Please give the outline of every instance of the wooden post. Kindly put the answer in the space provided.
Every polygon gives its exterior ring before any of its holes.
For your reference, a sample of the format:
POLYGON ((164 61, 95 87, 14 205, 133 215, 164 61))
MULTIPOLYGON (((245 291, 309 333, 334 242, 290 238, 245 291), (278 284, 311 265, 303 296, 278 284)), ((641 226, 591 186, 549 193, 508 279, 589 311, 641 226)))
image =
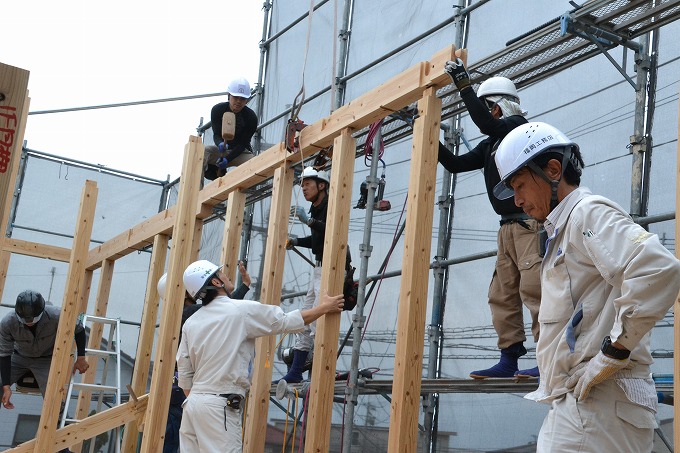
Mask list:
MULTIPOLYGON (((4 291, 7 274, 11 257, 11 253, 0 249, 0 300, 2 300, 2 296, 4 291)), ((4 238, 0 237, 0 245, 4 238)))
POLYGON ((231 281, 235 284, 237 275, 238 263, 238 255, 242 230, 246 196, 242 191, 234 191, 229 196, 227 208, 225 215, 225 222, 221 253, 221 261, 224 265, 224 272, 231 281))
MULTIPOLYGON (((100 273, 99 285, 94 315, 100 317, 106 317, 115 261, 111 260, 105 260, 100 273)), ((75 415, 75 419, 82 420, 88 416, 91 403, 92 391, 82 390, 79 393, 75 415)), ((102 323, 92 323, 87 346, 90 349, 100 349, 104 326, 102 323)), ((96 356, 87 361, 90 365, 82 380, 83 383, 92 384, 94 383, 99 362, 96 356)), ((79 443, 70 449, 76 453, 80 452, 82 445, 79 443)))
POLYGON ((199 221, 195 223, 194 230, 194 234, 192 244, 192 250, 190 255, 188 256, 183 265, 184 270, 189 264, 198 260, 202 243, 202 238, 203 222, 199 221))
MULTIPOLYGON (((345 271, 352 190, 356 145, 350 129, 346 129, 334 140, 333 153, 333 163, 330 184, 320 292, 333 295, 342 294, 345 271)), ((334 392, 340 321, 340 314, 324 315, 317 320, 317 328, 315 337, 314 356, 309 401, 308 421, 305 448, 305 452, 314 452, 329 451, 333 398, 334 392)))
MULTIPOLYGON (((131 386, 136 395, 143 395, 146 391, 154 339, 156 322, 159 304, 159 295, 157 289, 157 282, 164 273, 169 236, 165 235, 156 235, 154 240, 143 310, 131 386)), ((137 450, 139 427, 135 419, 125 426, 121 449, 122 453, 135 453, 137 450)))
MULTIPOLYGON (((29 75, 28 71, 0 63, 0 249, 4 244, 6 231, 7 231, 19 164, 29 104, 28 94, 27 90, 29 75)), ((9 261, 9 256, 2 252, 0 259, 0 299, 2 298, 9 261)))
POLYGON ((171 247, 166 289, 166 298, 163 305, 150 392, 150 399, 146 414, 141 452, 160 452, 163 445, 171 391, 171 385, 177 349, 185 289, 182 282, 184 257, 190 256, 194 234, 199 187, 199 180, 201 176, 204 148, 198 137, 191 136, 185 150, 177 207, 171 247))
POLYGON ((39 427, 36 438, 35 451, 40 452, 57 451, 65 447, 54 445, 55 434, 57 427, 60 407, 65 395, 65 386, 70 378, 73 364, 70 358, 73 342, 74 331, 78 314, 79 296, 82 290, 85 273, 85 265, 90 241, 98 190, 95 182, 87 180, 83 189, 73 242, 66 289, 65 290, 52 358, 49 375, 39 427))
MULTIPOLYGON (((261 286, 261 303, 279 305, 282 291, 283 273, 286 252, 285 245, 287 234, 288 221, 293 184, 294 173, 285 163, 274 172, 267 242, 263 266, 264 270, 261 286)), ((256 339, 256 354, 253 379, 248 401, 243 451, 250 453, 260 453, 264 451, 272 374, 271 364, 275 357, 275 336, 266 336, 256 339)))
POLYGON ((10 212, 19 164, 27 116, 29 108, 29 101, 27 89, 29 77, 29 72, 25 70, 0 63, 0 202, 1 236, 5 236, 5 230, 8 226, 10 212))
POLYGON ((427 305, 428 277, 432 237, 429 233, 432 227, 436 184, 437 153, 441 112, 441 100, 437 98, 435 88, 428 88, 418 104, 419 116, 414 125, 412 158, 408 194, 402 277, 401 281, 394 369, 394 375, 388 443, 388 453, 415 452, 417 448, 417 435, 423 362, 425 320, 427 305), (423 229, 428 233, 423 235, 423 229))

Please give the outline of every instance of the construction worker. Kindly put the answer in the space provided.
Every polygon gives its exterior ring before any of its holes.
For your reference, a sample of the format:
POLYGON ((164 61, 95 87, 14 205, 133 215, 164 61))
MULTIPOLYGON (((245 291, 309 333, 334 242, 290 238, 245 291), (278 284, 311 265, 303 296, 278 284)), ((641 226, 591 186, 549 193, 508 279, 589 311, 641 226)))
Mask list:
POLYGON ((580 186, 583 162, 578 145, 556 128, 546 123, 533 122, 518 127, 508 134, 499 146, 495 160, 502 178, 493 193, 500 199, 511 199, 530 216, 544 223, 548 236, 546 253, 541 266, 542 300, 539 316, 542 332, 537 347, 537 359, 541 377, 538 390, 526 397, 552 405, 538 436, 537 452, 595 451, 602 452, 652 452, 657 396, 651 374, 650 330, 663 318, 675 301, 680 289, 680 262, 660 243, 659 238, 634 222, 621 206, 580 186))
POLYGON ((228 102, 218 103, 211 109, 211 122, 215 146, 209 145, 205 147, 204 164, 205 168, 204 175, 206 179, 213 180, 223 175, 228 167, 236 166, 254 157, 250 142, 257 128, 258 119, 254 111, 247 106, 251 94, 250 83, 243 77, 232 80, 227 88, 228 96, 228 102), (223 115, 227 112, 233 112, 235 116, 235 131, 233 140, 225 141, 222 136, 222 125, 223 115))
MULTIPOLYGON (((164 443, 163 448, 163 453, 175 453, 179 451, 180 445, 180 437, 179 433, 183 411, 183 404, 186 398, 183 391, 178 384, 178 373, 175 371, 172 387, 170 403, 164 443)), ((225 280, 225 287, 228 291, 229 295, 232 299, 242 299, 250 289, 251 278, 245 267, 244 263, 240 261, 238 266, 239 272, 242 278, 242 283, 237 290, 234 290, 234 284, 228 279, 225 280)), ((179 340, 181 343, 181 329, 187 320, 198 310, 203 306, 197 303, 185 290, 179 340)), ((159 280, 157 284, 157 288, 160 298, 165 299, 166 286, 167 282, 167 272, 159 280)))
POLYGON ((229 297, 227 290, 227 277, 218 266, 202 259, 189 265, 183 275, 184 286, 194 300, 201 299, 203 307, 187 320, 182 330, 182 337, 177 355, 179 385, 187 396, 180 431, 180 444, 182 452, 242 452, 242 433, 241 424, 243 400, 251 384, 253 361, 255 354, 255 339, 263 336, 302 330, 304 326, 329 313, 341 313, 343 306, 343 295, 333 296, 323 295, 319 304, 308 310, 295 310, 286 314, 278 305, 270 305, 248 300, 237 301, 229 297))
POLYGON ((518 359, 527 353, 524 343, 526 339, 524 328, 523 305, 528 308, 532 319, 532 332, 535 342, 539 339, 538 313, 540 304, 540 284, 539 271, 541 259, 540 252, 539 223, 528 216, 510 200, 499 200, 493 196, 493 189, 500 180, 493 158, 498 144, 511 130, 527 122, 515 86, 509 79, 502 77, 492 77, 481 84, 476 95, 470 84, 469 76, 462 61, 448 61, 445 68, 458 89, 473 121, 487 137, 468 153, 456 156, 440 142, 438 160, 449 172, 456 173, 482 169, 488 197, 495 212, 500 215, 500 226, 497 237, 498 249, 494 272, 488 292, 488 303, 491 310, 492 322, 498 336, 497 344, 501 354, 500 362, 487 369, 472 371, 469 377, 478 378, 538 377, 538 367, 519 370, 518 359))
MULTIPOLYGON (((328 203, 328 192, 330 181, 328 172, 310 167, 305 167, 301 176, 301 188, 305 200, 312 203, 309 216, 302 206, 293 207, 290 212, 310 228, 311 232, 309 236, 301 238, 288 238, 285 248, 290 249, 296 246, 310 248, 315 257, 315 266, 302 309, 309 309, 315 306, 319 301, 322 263, 328 203)), ((282 379, 289 383, 297 383, 302 382, 303 378, 302 374, 308 357, 314 346, 314 338, 316 330, 316 322, 306 325, 304 330, 296 335, 296 341, 292 351, 292 362, 288 372, 282 379)))
MULTIPOLYGON (((30 372, 35 378, 43 398, 45 394, 61 311, 58 307, 47 305, 43 297, 39 292, 32 290, 25 290, 17 296, 14 313, 7 313, 0 322, 0 372, 3 388, 2 405, 7 409, 13 409, 11 385, 17 382, 21 377, 30 372)), ((77 348, 77 356, 73 368, 73 374, 76 370, 84 374, 89 367, 85 354, 86 337, 84 328, 81 324, 77 324, 75 330, 75 341, 77 348)))

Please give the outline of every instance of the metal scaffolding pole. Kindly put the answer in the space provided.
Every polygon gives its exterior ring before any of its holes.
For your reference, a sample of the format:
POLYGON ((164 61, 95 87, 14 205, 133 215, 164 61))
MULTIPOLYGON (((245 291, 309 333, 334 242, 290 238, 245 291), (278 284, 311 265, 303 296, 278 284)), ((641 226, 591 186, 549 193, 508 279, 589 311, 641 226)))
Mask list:
MULTIPOLYGON (((448 258, 452 232, 453 216, 453 195, 455 190, 456 176, 448 171, 444 170, 441 194, 439 200, 439 219, 437 253, 435 260, 436 265, 433 269, 434 286, 433 293, 433 307, 431 315, 431 321, 428 329, 429 349, 429 356, 427 374, 428 379, 436 379, 441 377, 441 360, 443 349, 443 324, 446 302, 449 267, 440 263, 448 258)), ((431 452, 437 451, 437 440, 439 405, 439 393, 430 393, 423 396, 424 426, 426 439, 425 444, 426 451, 431 452)), ((467 44, 467 20, 469 12, 475 8, 469 8, 469 0, 459 0, 456 24, 456 35, 454 43, 457 48, 464 48, 467 44)), ((445 129, 445 145, 459 153, 460 143, 460 135, 456 133, 460 125, 460 114, 456 114, 445 129)), ((478 1, 477 6, 484 3, 478 1)))
POLYGON ((337 109, 343 105, 345 100, 345 89, 346 81, 341 81, 346 74, 347 60, 349 52, 350 39, 351 33, 350 29, 351 23, 351 13, 353 4, 353 0, 345 0, 343 10, 342 25, 337 39, 340 41, 340 51, 337 63, 337 73, 334 81, 335 91, 335 104, 334 108, 337 109))
POLYGON ((358 368, 363 330, 366 320, 364 312, 369 259, 372 251, 371 240, 375 195, 378 184, 377 171, 380 158, 379 153, 381 138, 380 128, 378 126, 373 142, 373 156, 371 160, 370 172, 366 179, 368 187, 363 241, 360 245, 361 259, 357 303, 353 317, 353 337, 351 363, 348 381, 345 390, 346 407, 342 448, 343 453, 351 453, 352 437, 354 423, 354 410, 358 402, 358 368))
POLYGON ((656 84, 658 45, 659 30, 655 30, 640 38, 640 44, 641 50, 635 54, 635 67, 637 74, 635 115, 634 122, 634 132, 630 139, 632 158, 632 177, 630 214, 635 219, 646 216, 648 207, 650 184, 650 174, 652 151, 652 130, 656 84))

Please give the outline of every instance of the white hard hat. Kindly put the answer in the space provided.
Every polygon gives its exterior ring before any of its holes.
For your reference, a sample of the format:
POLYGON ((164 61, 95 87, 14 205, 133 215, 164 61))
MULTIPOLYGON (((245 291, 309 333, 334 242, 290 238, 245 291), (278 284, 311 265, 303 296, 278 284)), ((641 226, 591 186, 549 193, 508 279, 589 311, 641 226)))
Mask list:
POLYGON ((481 98, 491 96, 512 96, 519 104, 519 97, 514 83, 509 78, 496 76, 497 77, 492 77, 484 81, 479 87, 476 95, 481 98))
POLYGON ((228 86, 227 91, 230 95, 244 98, 248 99, 251 95, 251 90, 249 82, 243 77, 232 80, 228 86))
POLYGON ((167 273, 166 273, 162 275, 157 284, 157 289, 160 296, 160 298, 165 299, 165 295, 167 278, 167 273))
POLYGON ((499 146, 495 154, 495 160, 501 180, 494 188, 493 193, 499 199, 503 200, 513 196, 514 192, 507 184, 511 177, 540 154, 557 147, 564 148, 568 146, 572 146, 578 149, 577 145, 558 129, 546 123, 540 122, 531 122, 517 127, 508 133, 499 146))
POLYGON ((310 166, 309 167, 305 167, 302 173, 301 178, 303 180, 307 178, 315 179, 326 182, 328 184, 330 184, 330 179, 329 175, 326 171, 322 170, 317 170, 310 166))
POLYGON ((189 294, 194 300, 199 299, 204 295, 202 294, 208 285, 209 281, 220 268, 220 267, 206 260, 199 260, 189 265, 184 272, 183 277, 183 282, 186 289, 189 294))

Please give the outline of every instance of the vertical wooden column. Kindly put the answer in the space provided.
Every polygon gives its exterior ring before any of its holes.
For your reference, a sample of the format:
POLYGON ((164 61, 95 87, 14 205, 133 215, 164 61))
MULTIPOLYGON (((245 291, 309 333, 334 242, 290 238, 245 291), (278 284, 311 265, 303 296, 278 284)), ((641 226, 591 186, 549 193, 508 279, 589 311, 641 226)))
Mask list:
POLYGON ((7 251, 2 250, 2 243, 4 239, 1 235, 0 238, 0 300, 2 300, 3 291, 4 291, 7 274, 11 257, 11 253, 7 251))
POLYGON ((27 89, 29 77, 29 72, 25 70, 0 63, 0 220, 0 237, 4 238, 8 223, 19 164, 29 105, 29 101, 27 89))
POLYGON ((54 448, 54 440, 58 422, 58 416, 62 400, 65 396, 65 387, 71 375, 72 362, 70 358, 73 342, 74 330, 78 314, 79 298, 85 276, 85 266, 92 230, 98 190, 95 182, 87 180, 83 189, 70 258, 67 282, 62 305, 59 324, 56 336, 45 397, 34 452, 41 452, 56 451, 64 447, 54 448))
MULTIPOLYGON (((680 213, 680 116, 678 122, 678 138, 676 162, 676 189, 675 193, 676 197, 675 218, 675 239, 680 238, 680 221, 678 213, 680 213)), ((680 351, 680 298, 676 298, 674 306, 674 351, 680 351)), ((673 426, 674 446, 680 446, 680 405, 674 405, 673 411, 674 413, 673 426)), ((674 357, 673 390, 675 395, 680 395, 680 354, 676 353, 674 357)), ((680 258, 680 250, 676 246, 675 251, 676 258, 680 258)), ((678 110, 680 115, 680 101, 678 104, 678 110)))
MULTIPOLYGON (((342 294, 346 261, 348 233, 356 148, 356 143, 349 129, 344 129, 334 142, 333 149, 333 163, 331 173, 322 270, 320 290, 321 294, 327 293, 333 295, 342 294)), ((340 321, 340 314, 325 315, 318 319, 315 339, 313 364, 305 447, 305 452, 314 452, 329 451, 333 398, 334 392, 340 321)))
POLYGON ((419 116, 414 125, 412 157, 408 193, 402 276, 401 280, 392 397, 388 443, 388 453, 415 452, 417 448, 417 426, 420 403, 420 395, 422 375, 426 308, 427 304, 428 278, 436 181, 437 154, 441 112, 441 100, 437 98, 435 88, 427 88, 418 104, 419 116))
POLYGON ((203 221, 196 221, 194 228, 194 235, 192 243, 192 250, 190 255, 185 262, 183 269, 185 269, 189 264, 198 260, 199 258, 202 243, 202 239, 203 221))
POLYGON ((29 77, 28 71, 0 63, 0 255, 0 300, 3 294, 10 253, 2 251, 10 215, 20 158, 29 104, 27 88, 29 77))
MULTIPOLYGON (((164 272, 169 240, 169 235, 158 234, 154 238, 153 247, 142 316, 131 386, 134 393, 139 397, 146 392, 157 316, 159 304, 159 295, 157 289, 157 283, 164 272)), ((137 452, 138 435, 141 430, 137 422, 133 421, 125 425, 121 453, 133 453, 137 452)))
MULTIPOLYGON (((273 180, 267 243, 265 252, 264 269, 261 286, 261 303, 279 305, 281 296, 285 255, 285 243, 287 238, 288 222, 294 175, 293 171, 285 163, 275 170, 273 180)), ((260 453, 264 451, 272 374, 271 364, 275 356, 275 336, 266 336, 256 339, 256 353, 253 380, 248 401, 243 451, 250 453, 260 453)))
MULTIPOLYGON (((106 317, 115 261, 108 259, 103 262, 100 273, 99 284, 94 315, 100 317, 106 317)), ((81 420, 87 417, 90 409, 92 392, 85 390, 79 392, 75 416, 75 419, 81 420)), ((87 348, 92 349, 100 349, 104 325, 101 323, 95 323, 91 325, 87 348)), ((88 362, 90 366, 82 379, 82 383, 93 384, 96 376, 99 361, 96 356, 89 359, 88 362)), ((76 453, 80 452, 82 444, 78 443, 70 449, 76 453)))
POLYGON ((238 256, 243 223, 246 195, 240 191, 234 191, 229 196, 227 208, 225 215, 225 222, 224 233, 221 252, 221 262, 225 265, 224 272, 235 285, 237 274, 237 270, 238 256))
POLYGON ((185 149, 175 222, 173 232, 166 288, 166 296, 163 305, 150 392, 150 399, 146 414, 141 452, 160 452, 163 446, 171 391, 171 385, 177 349, 185 289, 182 282, 185 259, 191 254, 196 222, 196 211, 202 167, 204 148, 198 137, 191 136, 185 149))

